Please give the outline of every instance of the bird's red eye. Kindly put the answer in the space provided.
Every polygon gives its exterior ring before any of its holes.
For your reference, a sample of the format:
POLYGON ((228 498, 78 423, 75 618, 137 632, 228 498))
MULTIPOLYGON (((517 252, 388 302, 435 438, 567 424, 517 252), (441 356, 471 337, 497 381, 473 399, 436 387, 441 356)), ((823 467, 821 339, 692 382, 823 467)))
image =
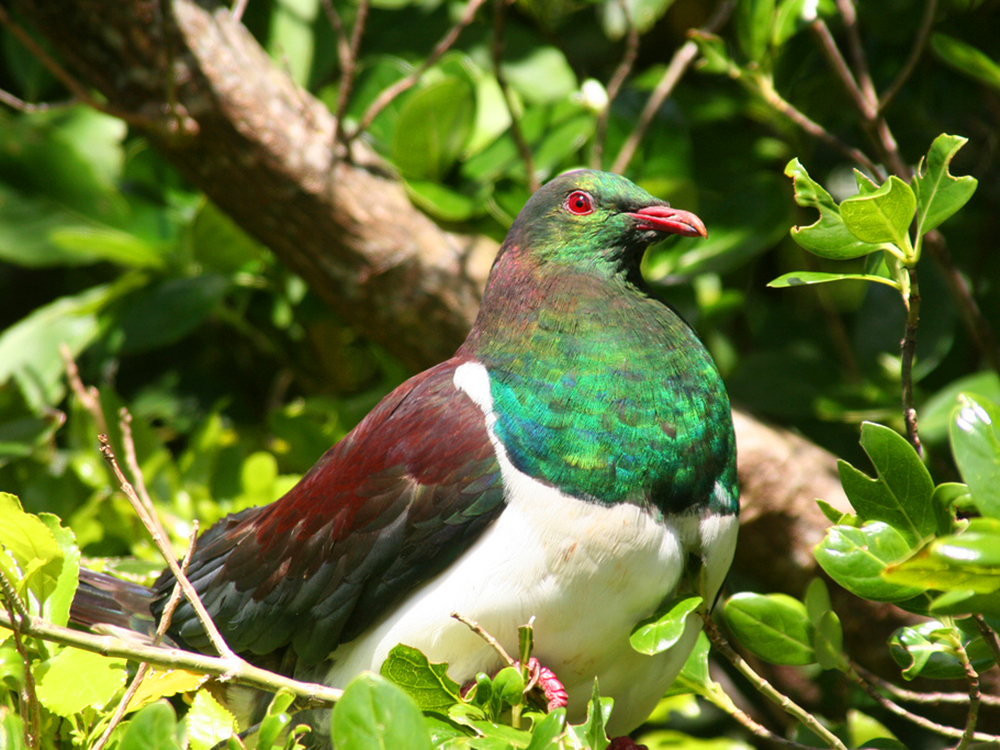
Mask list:
POLYGON ((593 199, 587 192, 581 191, 573 191, 567 198, 565 204, 566 209, 570 212, 577 215, 584 215, 592 213, 594 209, 593 199))

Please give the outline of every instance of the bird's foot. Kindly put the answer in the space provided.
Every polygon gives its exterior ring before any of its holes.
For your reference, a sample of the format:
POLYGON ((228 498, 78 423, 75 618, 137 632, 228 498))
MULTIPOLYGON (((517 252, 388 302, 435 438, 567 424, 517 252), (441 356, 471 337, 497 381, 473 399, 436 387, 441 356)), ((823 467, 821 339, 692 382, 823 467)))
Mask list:
POLYGON ((648 750, 647 746, 637 744, 634 740, 627 736, 612 738, 607 750, 648 750))
MULTIPOLYGON (((552 711, 557 708, 565 707, 568 702, 567 691, 551 669, 544 666, 535 658, 531 657, 527 663, 529 677, 528 688, 537 687, 542 691, 547 702, 547 711, 552 711)), ((620 750, 628 750, 626 746, 620 750)), ((514 666, 520 667, 520 662, 514 666)))

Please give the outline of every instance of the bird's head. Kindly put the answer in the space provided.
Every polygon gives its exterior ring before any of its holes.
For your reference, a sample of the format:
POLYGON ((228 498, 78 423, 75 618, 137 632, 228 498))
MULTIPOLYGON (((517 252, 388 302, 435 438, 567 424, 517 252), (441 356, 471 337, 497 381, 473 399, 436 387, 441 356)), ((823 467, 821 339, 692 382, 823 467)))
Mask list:
POLYGON ((625 178, 615 174, 590 170, 576 170, 557 177, 538 190, 523 207, 509 233, 500 253, 530 254, 535 262, 563 264, 575 266, 604 265, 615 270, 637 266, 644 248, 672 234, 707 237, 706 230, 701 220, 691 212, 675 209, 625 178))

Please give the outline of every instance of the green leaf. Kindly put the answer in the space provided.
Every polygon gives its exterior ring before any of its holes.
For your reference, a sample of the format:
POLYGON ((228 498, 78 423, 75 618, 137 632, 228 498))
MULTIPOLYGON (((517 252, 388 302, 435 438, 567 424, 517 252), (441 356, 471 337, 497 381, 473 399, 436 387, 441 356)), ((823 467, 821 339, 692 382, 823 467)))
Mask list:
POLYGON ((463 194, 441 183, 429 180, 409 180, 404 182, 407 193, 413 203, 436 219, 443 221, 457 222, 468 221, 483 212, 483 201, 463 194))
POLYGON ((815 655, 812 645, 813 627, 808 618, 805 606, 801 602, 783 594, 761 595, 744 591, 732 597, 725 603, 724 614, 726 621, 733 633, 742 644, 756 655, 772 663, 782 665, 804 665, 815 662, 815 655))
POLYGON ((914 218, 917 203, 913 190, 904 182, 893 174, 890 179, 875 191, 845 199, 840 205, 840 214, 849 231, 862 241, 873 244, 891 243, 908 255, 910 250, 909 228, 914 218))
POLYGON ((299 85, 304 86, 308 84, 313 64, 315 41, 313 26, 319 7, 319 0, 277 0, 271 5, 270 32, 267 47, 269 53, 278 63, 299 85))
POLYGON ((506 708, 523 703, 524 697, 525 681, 521 673, 520 669, 508 666, 500 670, 493 679, 493 687, 491 697, 491 703, 489 709, 493 716, 500 717, 506 708))
POLYGON ((651 655, 661 653, 674 646, 684 633, 688 623, 688 617, 703 604, 703 597, 688 596, 672 600, 664 606, 663 611, 639 623, 633 630, 630 636, 630 642, 633 648, 640 653, 651 655))
POLYGON ((200 325, 221 303, 231 285, 231 280, 224 275, 208 274, 199 276, 168 279, 138 295, 121 313, 120 324, 124 334, 123 353, 133 353, 151 350, 178 342, 200 325))
POLYGON ((838 260, 849 259, 864 256, 876 251, 879 247, 858 239, 846 226, 836 203, 828 192, 811 178, 806 170, 797 159, 792 159, 785 168, 785 175, 792 178, 795 194, 795 200, 798 205, 817 209, 820 214, 819 219, 813 224, 802 227, 796 226, 791 229, 791 235, 798 244, 810 252, 818 256, 838 260))
POLYGON ((775 9, 775 0, 740 0, 736 7, 735 17, 737 36, 741 50, 748 60, 752 62, 760 62, 768 52, 773 35, 773 28, 776 20, 775 9))
POLYGON ((966 590, 981 594, 988 594, 1000 589, 1000 523, 994 519, 976 519, 964 533, 940 537, 911 557, 887 568, 884 578, 897 583, 919 585, 944 591, 957 590, 966 590))
POLYGON ((352 681, 332 711, 331 737, 338 750, 430 750, 431 744, 429 735, 418 707, 403 690, 380 676, 364 672, 352 681))
POLYGON ((452 705, 461 701, 461 687, 447 676, 447 663, 430 663, 426 656, 417 649, 401 644, 392 648, 380 669, 381 675, 404 689, 422 711, 447 712, 452 705))
POLYGON ((949 166, 954 156, 967 142, 967 138, 942 134, 934 140, 925 159, 921 160, 913 180, 913 189, 916 195, 918 208, 918 218, 917 233, 921 235, 934 229, 963 207, 973 195, 979 182, 971 176, 953 177, 949 171, 949 166))
POLYGON ((549 713, 533 727, 530 742, 525 750, 559 750, 561 746, 559 739, 564 730, 566 722, 566 708, 558 708, 549 713))
POLYGON ((261 721, 257 736, 256 747, 262 750, 270 750, 277 742, 281 733, 287 729, 291 722, 291 716, 286 712, 294 701, 296 695, 286 690, 282 690, 274 695, 268 707, 266 715, 261 721))
POLYGON ((815 624, 813 644, 817 661, 823 669, 846 671, 849 663, 843 653, 843 631, 840 620, 836 613, 831 610, 827 610, 823 613, 815 624))
POLYGON ((772 45, 777 48, 783 46, 788 40, 802 29, 808 26, 815 18, 815 4, 808 0, 782 0, 778 7, 774 24, 772 39, 772 45), (807 13, 807 7, 813 12, 807 13))
POLYGON ((996 89, 1000 90, 1000 66, 989 57, 974 47, 953 37, 940 33, 935 33, 931 39, 931 47, 938 56, 947 63, 959 71, 996 89))
POLYGON ((509 54, 505 55, 502 68, 511 86, 528 104, 545 105, 564 100, 577 89, 578 85, 576 74, 563 53, 558 47, 544 43, 540 37, 530 36, 519 40, 515 30, 511 29, 507 37, 509 54), (514 50, 519 47, 520 54, 515 54, 514 50))
MULTIPOLYGON (((933 679, 962 679, 965 674, 964 669, 959 661, 954 646, 949 642, 954 630, 936 621, 928 621, 915 626, 900 628, 889 639, 890 652, 893 658, 903 669, 903 676, 907 679, 922 677, 933 679)), ((963 636, 962 641, 970 660, 979 672, 994 664, 991 651, 980 637, 969 639, 963 636)))
POLYGON ((919 410, 919 422, 921 441, 934 443, 943 441, 948 438, 948 433, 952 419, 952 413, 962 392, 969 392, 989 401, 1000 403, 1000 375, 994 370, 985 370, 959 378, 949 383, 931 396, 919 410))
MULTIPOLYGON (((209 750, 234 735, 237 730, 236 721, 231 712, 224 708, 207 690, 203 689, 198 691, 184 720, 191 750, 209 750)), ((270 745, 259 745, 264 750, 270 750, 270 745)))
POLYGON ((929 608, 931 613, 937 615, 965 615, 977 613, 996 618, 1000 618, 1000 591, 988 594, 980 594, 963 588, 951 591, 947 591, 934 599, 929 608))
POLYGON ((882 573, 888 565, 906 555, 910 550, 909 544, 896 529, 883 522, 872 522, 860 528, 840 525, 831 527, 823 540, 815 549, 815 556, 819 564, 827 574, 843 587, 863 598, 886 602, 904 601, 921 593, 925 589, 891 583, 882 578, 882 573))
POLYGON ((814 578, 807 587, 804 602, 810 622, 815 626, 826 612, 831 610, 832 607, 828 589, 822 578, 814 578))
POLYGON ((959 395, 959 405, 953 411, 949 430, 954 458, 976 506, 983 515, 1000 519, 1000 406, 969 393, 959 395))
POLYGON ((866 422, 862 425, 860 443, 870 458, 877 472, 877 478, 873 479, 843 460, 838 462, 841 481, 846 494, 862 521, 883 521, 892 525, 914 546, 937 530, 937 521, 931 501, 934 487, 930 474, 911 445, 895 431, 876 423, 866 422))
POLYGON ((160 700, 145 707, 135 714, 129 722, 117 750, 182 750, 176 736, 177 728, 176 714, 170 704, 164 700, 160 700))
POLYGON ((881 283, 900 290, 900 285, 894 280, 878 275, 850 273, 846 274, 819 272, 798 271, 785 274, 769 282, 766 286, 774 288, 781 288, 811 285, 848 280, 854 280, 881 283))
POLYGON ((844 512, 836 508, 829 503, 821 499, 816 500, 818 506, 825 516, 832 524, 839 525, 855 526, 859 524, 856 516, 844 512))
POLYGON ((701 55, 697 64, 700 71, 713 74, 725 74, 736 68, 736 64, 729 56, 725 41, 717 35, 710 33, 703 32, 697 29, 691 29, 688 37, 697 44, 701 55))
POLYGON ((613 701, 608 698, 601 698, 597 679, 595 678, 591 699, 588 705, 586 721, 581 725, 571 725, 567 727, 567 733, 572 741, 576 743, 573 747, 585 748, 589 750, 605 750, 609 744, 605 728, 611 713, 613 701))
POLYGON ((703 695, 714 685, 709 672, 708 658, 710 647, 707 635, 700 631, 696 644, 667 694, 671 695, 692 693, 703 695))
POLYGON ((36 691, 39 701, 50 711, 60 716, 71 717, 89 706, 101 708, 124 686, 126 675, 124 660, 111 658, 74 648, 65 648, 56 655, 37 666, 34 671, 36 682, 36 691))
POLYGON ((71 531, 60 526, 57 518, 48 514, 43 518, 24 512, 17 497, 0 491, 0 572, 15 588, 32 614, 41 616, 57 625, 64 626, 68 623, 69 606, 76 588, 80 556, 71 531))
POLYGON ((405 179, 438 181, 457 161, 472 133, 475 112, 472 88, 467 80, 454 76, 446 76, 425 85, 410 95, 402 105, 393 135, 391 157, 405 179))
MULTIPOLYGON (((625 4, 629 17, 640 34, 647 32, 666 12, 673 4, 674 0, 626 0, 625 4)), ((601 20, 606 35, 611 39, 616 40, 622 38, 628 30, 628 23, 621 3, 611 0, 605 0, 601 5, 601 20)))
POLYGON ((127 232, 109 227, 91 226, 79 227, 61 227, 51 232, 49 238, 52 243, 63 250, 78 254, 81 258, 90 257, 94 262, 102 260, 128 267, 161 269, 166 266, 166 261, 160 249, 137 236, 127 232))

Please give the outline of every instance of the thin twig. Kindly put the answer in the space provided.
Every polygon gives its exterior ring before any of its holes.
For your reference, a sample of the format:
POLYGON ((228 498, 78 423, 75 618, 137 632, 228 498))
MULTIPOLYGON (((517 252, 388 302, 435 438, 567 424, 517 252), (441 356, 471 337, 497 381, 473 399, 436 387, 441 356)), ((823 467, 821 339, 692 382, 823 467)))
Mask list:
POLYGON ((905 63, 896 77, 881 96, 878 102, 878 113, 881 115, 901 89, 912 74, 926 47, 936 14, 938 0, 928 0, 925 6, 925 12, 913 46, 905 63))
POLYGON ((511 0, 496 0, 495 5, 493 42, 492 49, 492 56, 494 75, 500 88, 507 108, 511 118, 511 133, 527 172, 527 183, 530 191, 535 192, 540 186, 539 179, 535 172, 534 161, 532 153, 520 125, 520 113, 502 69, 502 61, 504 45, 503 41, 506 5, 511 0))
POLYGON ((857 16, 853 0, 836 0, 837 7, 844 21, 848 43, 848 48, 854 63, 858 84, 865 98, 870 102, 876 104, 878 100, 869 70, 866 57, 864 53, 857 21, 857 16))
POLYGON ((857 83, 853 73, 841 53, 826 23, 822 18, 818 18, 809 25, 820 44, 821 49, 857 108, 861 111, 866 120, 874 120, 877 115, 877 102, 870 101, 857 83))
MULTIPOLYGON (((882 678, 859 665, 851 663, 852 668, 866 681, 878 688, 887 692, 897 699, 909 702, 924 704, 937 704, 941 703, 956 704, 966 704, 969 699, 968 693, 921 692, 913 691, 902 688, 882 678)), ((980 697, 984 704, 992 706, 1000 706, 1000 696, 993 696, 985 694, 980 697)))
MULTIPOLYGON (((17 628, 12 628, 15 649, 22 661, 24 677, 21 691, 19 693, 20 714, 29 718, 25 725, 25 739, 28 746, 34 749, 40 747, 41 735, 41 723, 40 704, 37 698, 33 674, 31 670, 31 661, 17 628)), ((22 623, 31 618, 29 610, 5 575, 0 570, 0 586, 7 615, 13 621, 19 619, 22 623)))
POLYGON ((916 349, 916 336, 918 327, 920 306, 921 301, 916 268, 911 267, 906 270, 909 277, 909 291, 904 301, 907 311, 904 337, 901 343, 901 395, 904 418, 908 439, 918 454, 922 456, 922 447, 918 432, 917 415, 913 399, 913 365, 916 349))
POLYGON ((67 374, 67 379, 71 389, 86 411, 90 413, 95 422, 98 433, 107 434, 108 428, 101 403, 98 389, 92 386, 88 388, 83 383, 77 366, 69 348, 65 343, 61 343, 59 349, 67 374))
POLYGON ((819 722, 811 713, 777 690, 765 679, 753 670, 741 656, 735 652, 723 636, 714 622, 707 613, 702 613, 706 635, 721 654, 763 695, 779 706, 787 713, 819 737, 827 746, 836 750, 847 750, 843 742, 819 722))
MULTIPOLYGON (((848 678, 884 709, 923 729, 945 737, 958 738, 963 737, 963 730, 934 722, 927 718, 909 711, 888 698, 881 693, 871 679, 871 674, 866 672, 853 663, 846 673, 848 678)), ((982 733, 975 733, 975 739, 985 741, 997 741, 1000 737, 982 733)), ((879 680, 877 684, 881 688, 890 688, 889 684, 879 680)), ((962 695, 963 703, 968 703, 969 695, 962 695)))
POLYGON ((477 622, 468 618, 457 612, 454 611, 449 614, 453 618, 464 624, 496 650, 503 660, 510 666, 516 666, 518 662, 509 655, 500 643, 477 622))
POLYGON ((228 646, 216 627, 194 588, 181 569, 167 538, 161 536, 157 529, 157 525, 150 517, 131 484, 121 471, 106 435, 102 434, 99 438, 101 453, 110 465, 124 493, 140 518, 182 589, 186 597, 191 604, 214 647, 221 656, 236 663, 243 662, 228 646))
POLYGON ((368 108, 362 117, 357 127, 349 137, 349 142, 370 126, 375 117, 399 95, 414 85, 420 78, 446 51, 452 47, 461 32, 471 23, 480 7, 484 4, 485 0, 469 0, 462 16, 441 39, 420 66, 408 75, 383 90, 368 108))
POLYGON ((623 56, 606 88, 607 102, 597 118, 593 148, 591 154, 591 166, 595 169, 601 169, 608 122, 613 104, 626 78, 631 72, 638 54, 640 39, 638 28, 633 19, 626 0, 618 0, 619 6, 625 20, 627 31, 623 56))
POLYGON ((966 716, 966 724, 961 739, 954 750, 965 750, 974 741, 978 739, 976 729, 981 701, 980 678, 970 659, 966 650, 960 639, 953 630, 950 640, 965 674, 969 698, 969 703, 966 716))
POLYGON ((244 685, 270 692, 286 689, 317 706, 334 704, 344 691, 318 684, 302 682, 260 668, 241 660, 236 661, 173 648, 129 642, 115 636, 94 634, 55 625, 37 617, 14 620, 5 612, 0 612, 0 625, 30 636, 110 657, 149 663, 153 666, 168 669, 181 669, 214 676, 235 684, 244 685))
MULTIPOLYGON (((638 147, 649 128, 657 112, 691 64, 697 58, 698 46, 693 40, 688 40, 675 52, 663 75, 647 101, 632 132, 627 137, 613 163, 612 171, 622 173, 627 169, 638 147)), ((698 30, 703 33, 714 33, 727 21, 735 5, 735 0, 725 0, 718 5, 710 20, 698 30)))
POLYGON ((235 0, 235 1, 230 11, 230 16, 237 22, 241 20, 246 8, 248 4, 248 0, 235 0))
POLYGON ((706 690, 699 690, 698 694, 703 697, 735 720, 755 736, 760 738, 771 745, 798 750, 815 749, 780 736, 758 722, 737 706, 730 697, 718 683, 713 683, 712 689, 706 690))
MULTIPOLYGON (((150 669, 149 662, 141 662, 138 667, 134 677, 117 706, 105 731, 90 750, 102 750, 109 740, 115 728, 123 718, 133 698, 144 681, 150 669)), ((170 597, 162 613, 158 627, 152 641, 152 645, 156 646, 160 643, 170 625, 173 614, 183 597, 180 585, 176 582, 170 597)), ((194 552, 198 531, 198 524, 195 520, 188 542, 188 546, 182 565, 182 570, 186 575, 189 563, 194 552)))
POLYGON ((76 99, 97 110, 142 127, 152 127, 153 123, 149 119, 124 110, 120 110, 93 98, 88 90, 61 65, 23 28, 12 19, 4 6, 0 4, 0 23, 6 26, 29 52, 37 59, 69 90, 76 99))
MULTIPOLYGON (((1000 640, 997 633, 985 620, 981 614, 973 614, 972 617, 977 626, 984 641, 990 649, 995 660, 1000 664, 1000 640)), ((992 705, 1000 705, 1000 698, 983 695, 981 700, 992 705)))
POLYGON ((144 476, 138 462, 131 427, 132 417, 126 407, 121 407, 119 414, 119 424, 122 435, 122 444, 125 456, 125 461, 133 478, 133 482, 140 500, 145 507, 151 520, 156 526, 158 532, 163 538, 167 538, 167 534, 158 517, 144 481, 144 476))
MULTIPOLYGON (((333 149, 335 154, 343 133, 343 122, 353 92, 356 75, 358 57, 370 6, 370 0, 361 0, 358 6, 350 39, 346 44, 338 44, 341 67, 340 83, 335 112, 333 149)), ((332 12, 332 17, 338 17, 331 1, 327 0, 326 4, 332 12)), ((343 35, 343 26, 339 24, 339 32, 343 35)), ((357 130, 352 137, 357 136, 357 130)))
POLYGON ((63 102, 37 103, 29 103, 4 90, 0 90, 0 102, 17 111, 27 114, 32 114, 59 109, 64 109, 79 103, 74 98, 63 102))

